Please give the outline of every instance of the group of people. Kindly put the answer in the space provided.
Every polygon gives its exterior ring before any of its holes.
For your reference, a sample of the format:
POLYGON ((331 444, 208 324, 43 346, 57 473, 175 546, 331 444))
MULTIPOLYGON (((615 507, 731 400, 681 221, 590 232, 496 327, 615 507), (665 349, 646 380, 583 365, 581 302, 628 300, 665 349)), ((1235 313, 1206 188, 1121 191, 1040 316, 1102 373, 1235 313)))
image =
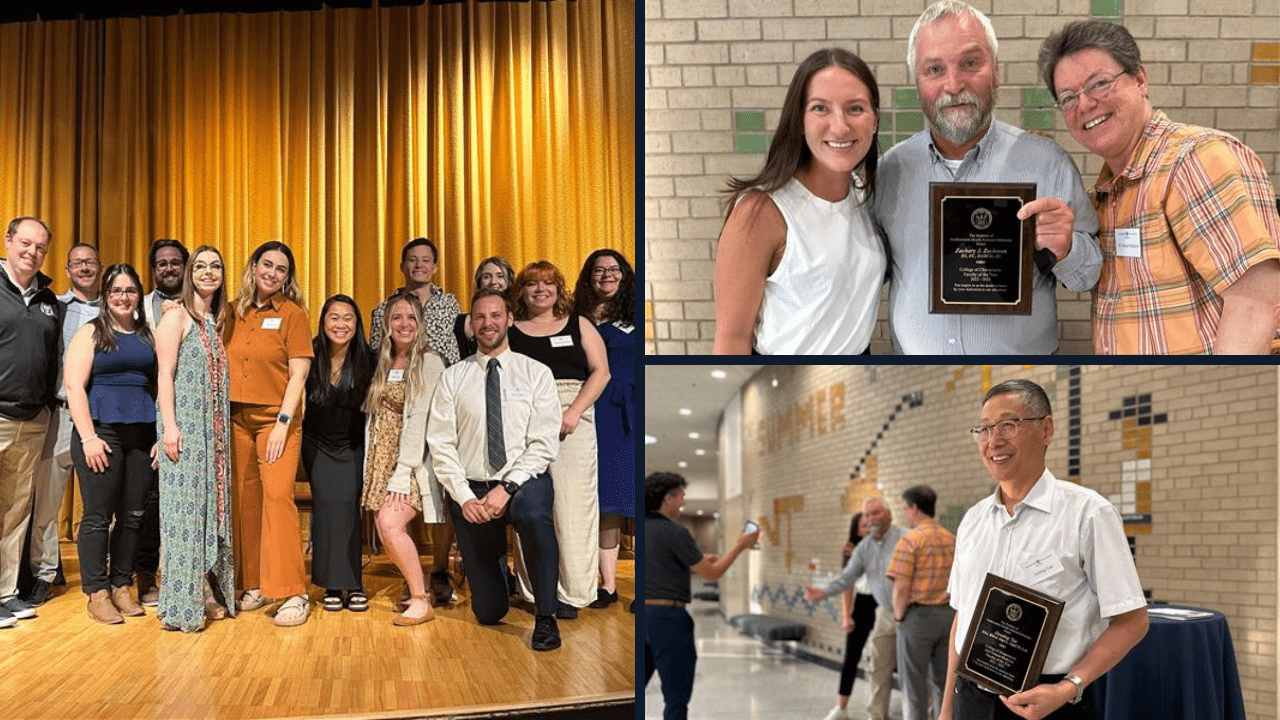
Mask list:
MULTIPOLYGON (((847 706, 865 643, 870 643, 870 690, 867 716, 872 720, 888 720, 893 672, 897 672, 902 693, 904 720, 1042 720, 1084 720, 1095 716, 1085 689, 1119 662, 1145 636, 1148 625, 1146 603, 1118 509, 1096 491, 1057 478, 1044 463, 1056 430, 1050 401, 1042 386, 1019 378, 992 386, 983 399, 978 425, 968 430, 997 489, 966 512, 954 535, 935 520, 937 493, 927 485, 915 485, 901 494, 909 530, 896 526, 886 500, 873 496, 853 518, 843 572, 823 585, 804 587, 805 599, 813 604, 840 594, 842 625, 848 637, 836 704, 825 720, 854 718, 847 706), (960 656, 989 573, 1065 602, 1040 675, 1022 691, 1004 696, 957 674, 960 656)), ((684 609, 690 601, 690 572, 715 581, 761 534, 748 527, 725 555, 702 554, 689 531, 677 523, 687 482, 676 473, 654 472, 645 481, 645 523, 646 685, 656 671, 661 677, 665 720, 685 720, 692 694, 697 656, 693 620, 684 609)))
POLYGON ((482 624, 499 623, 516 593, 535 605, 534 650, 551 650, 561 643, 557 621, 617 602, 616 567, 624 519, 634 516, 634 271, 622 253, 604 248, 588 256, 571 295, 559 268, 543 260, 517 274, 503 257, 486 258, 476 270, 470 313, 430 279, 439 263, 438 247, 425 237, 410 241, 400 255, 405 284, 374 310, 369 341, 357 301, 341 293, 326 299, 313 335, 289 246, 273 240, 254 249, 233 296, 220 250, 205 244, 190 251, 177 239, 156 240, 149 254, 153 290, 146 294, 136 269, 122 262, 103 269, 94 246, 76 243, 67 256, 68 293, 55 297, 41 268, 52 233, 37 217, 18 217, 8 225, 0 278, 0 492, 5 501, 0 529, 0 628, 31 618, 51 594, 58 570, 57 515, 69 473, 75 469, 85 510, 76 541, 88 613, 98 623, 119 624, 153 604, 164 628, 194 633, 212 621, 275 604, 275 625, 305 624, 311 610, 295 484, 300 477, 312 483, 312 583, 324 590, 323 609, 365 611, 370 603, 361 578, 361 512, 371 511, 388 554, 406 579, 394 624, 414 626, 434 619, 433 605, 453 599, 447 560, 454 535, 463 560, 474 614, 482 624), (409 523, 417 517, 431 527, 435 555, 429 592, 409 523), (515 573, 508 571, 507 525, 515 528, 515 573), (24 561, 33 576, 20 597, 17 576, 24 561))
POLYGON ((1280 352, 1280 214, 1267 171, 1255 153, 1230 134, 1175 122, 1149 102, 1150 87, 1137 44, 1124 26, 1099 20, 1074 21, 1044 40, 1038 68, 1072 137, 1106 164, 1087 194, 1072 159, 1054 142, 992 118, 999 82, 996 36, 987 15, 960 0, 938 0, 920 15, 907 42, 907 66, 919 94, 927 128, 880 156, 878 135, 880 90, 866 62, 842 48, 819 50, 801 62, 790 84, 764 167, 755 177, 731 180, 727 217, 719 239, 716 278, 716 354, 866 354, 874 328, 882 282, 889 278, 889 320, 895 354, 1052 354, 1058 346, 1055 286, 1092 294, 1093 347, 1098 354, 1228 354, 1280 352), (1036 252, 1031 311, 1028 315, 932 314, 930 300, 929 183, 1035 183, 1038 197, 1021 208, 1018 220, 1034 218, 1036 252))

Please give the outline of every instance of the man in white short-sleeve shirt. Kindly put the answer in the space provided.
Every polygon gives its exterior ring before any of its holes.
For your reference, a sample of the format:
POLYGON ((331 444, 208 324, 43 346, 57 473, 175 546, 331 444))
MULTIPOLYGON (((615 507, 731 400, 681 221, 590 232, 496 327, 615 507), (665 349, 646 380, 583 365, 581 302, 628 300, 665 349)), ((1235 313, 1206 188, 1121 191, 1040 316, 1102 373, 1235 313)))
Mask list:
POLYGON ((951 604, 957 612, 951 635, 947 683, 940 719, 1002 718, 1012 713, 1022 718, 1061 720, 1091 717, 1080 704, 1084 688, 1114 666, 1144 637, 1148 626, 1146 604, 1118 511, 1097 492, 1056 478, 1045 466, 1045 454, 1053 438, 1054 425, 1049 400, 1042 387, 1028 380, 1011 380, 993 387, 985 396, 979 426, 973 430, 985 466, 999 485, 997 491, 968 510, 956 533, 956 551, 950 579, 951 604), (960 651, 974 613, 980 590, 988 572, 1063 600, 1066 604, 1037 686, 1004 699, 955 674, 960 651))

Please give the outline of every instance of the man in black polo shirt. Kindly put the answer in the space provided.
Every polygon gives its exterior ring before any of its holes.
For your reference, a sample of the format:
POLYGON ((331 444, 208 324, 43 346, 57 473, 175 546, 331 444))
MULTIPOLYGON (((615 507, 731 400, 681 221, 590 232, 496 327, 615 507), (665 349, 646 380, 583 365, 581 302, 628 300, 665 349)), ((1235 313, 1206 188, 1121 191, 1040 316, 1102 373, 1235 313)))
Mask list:
POLYGON ((646 513, 645 524, 646 686, 656 669, 660 673, 665 704, 663 720, 686 720, 687 706, 692 694, 696 656, 692 619, 683 608, 691 599, 690 570, 713 582, 725 573, 740 553, 758 540, 760 530, 740 535, 731 551, 723 557, 701 553, 688 530, 676 523, 684 498, 685 478, 673 473, 658 472, 647 476, 645 493, 646 513))

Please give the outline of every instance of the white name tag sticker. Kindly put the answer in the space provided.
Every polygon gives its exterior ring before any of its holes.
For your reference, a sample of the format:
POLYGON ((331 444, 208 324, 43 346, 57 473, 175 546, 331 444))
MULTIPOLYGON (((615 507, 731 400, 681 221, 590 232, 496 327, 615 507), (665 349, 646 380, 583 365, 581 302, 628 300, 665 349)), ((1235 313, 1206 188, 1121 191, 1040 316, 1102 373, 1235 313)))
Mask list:
POLYGON ((1055 552, 1051 550, 1047 550, 1037 555, 1024 556, 1021 562, 1021 569, 1025 577, 1034 583, 1053 576, 1065 570, 1055 552))
POLYGON ((262 323, 262 329, 267 330, 278 330, 281 326, 282 318, 277 317, 275 318, 265 318, 262 323))
POLYGON ((566 336, 554 336, 550 337, 551 346, 555 348, 568 347, 573 347, 573 337, 565 335, 566 336))
POLYGON ((1141 258, 1141 237, 1139 228, 1118 228, 1115 230, 1116 248, 1116 255, 1122 257, 1141 258))
POLYGON ((388 382, 399 382, 403 380, 404 373, 404 369, 391 369, 388 374, 388 382))
POLYGON ((529 391, 522 389, 511 389, 503 387, 503 402, 528 402, 531 396, 529 391))

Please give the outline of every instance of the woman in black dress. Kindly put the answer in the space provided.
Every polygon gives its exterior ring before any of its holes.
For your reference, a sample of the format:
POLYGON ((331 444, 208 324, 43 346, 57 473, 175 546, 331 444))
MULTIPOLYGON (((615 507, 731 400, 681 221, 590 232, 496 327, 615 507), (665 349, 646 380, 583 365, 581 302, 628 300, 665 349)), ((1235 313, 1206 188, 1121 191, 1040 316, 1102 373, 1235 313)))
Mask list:
POLYGON ((311 483, 314 503, 311 519, 311 538, 313 547, 312 582, 327 589, 323 602, 325 610, 367 611, 368 599, 361 581, 360 501, 362 490, 365 415, 361 409, 374 369, 373 355, 366 341, 360 312, 353 298, 340 294, 328 298, 320 314, 320 329, 312 342, 315 356, 306 381, 307 412, 304 416, 301 460, 311 483))

